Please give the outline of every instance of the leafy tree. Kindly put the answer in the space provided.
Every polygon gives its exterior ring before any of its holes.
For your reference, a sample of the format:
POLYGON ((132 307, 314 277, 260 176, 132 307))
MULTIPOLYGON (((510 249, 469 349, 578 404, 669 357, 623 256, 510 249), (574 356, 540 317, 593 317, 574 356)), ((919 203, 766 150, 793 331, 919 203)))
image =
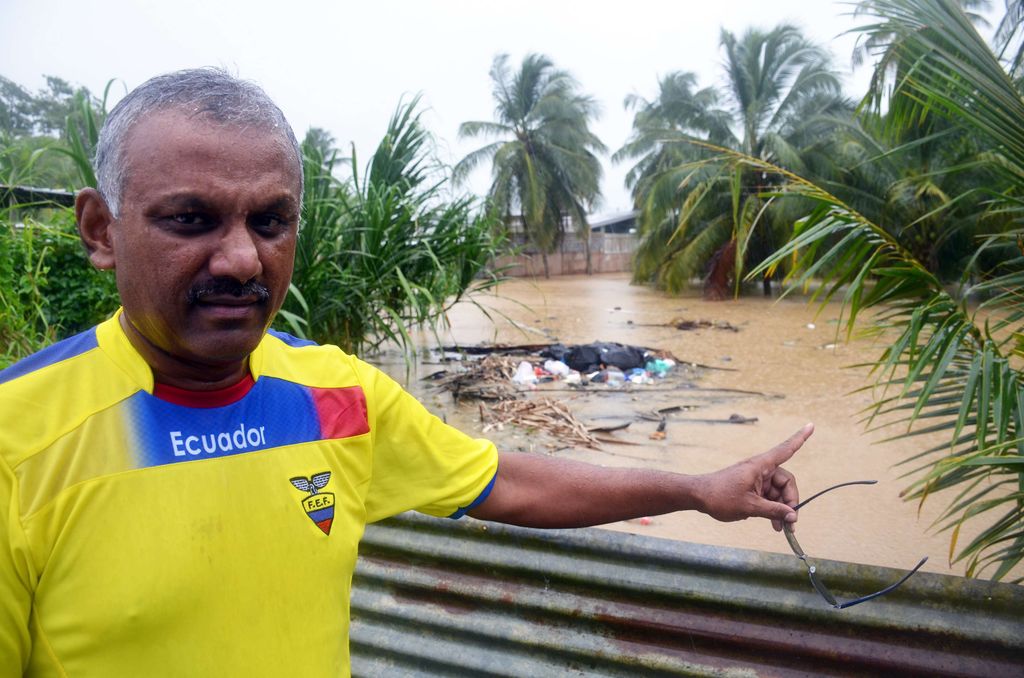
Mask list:
MULTIPOLYGON (((636 205, 642 212, 642 242, 636 272, 650 274, 671 290, 678 290, 698 270, 709 267, 704 292, 711 298, 724 298, 731 278, 738 287, 748 257, 758 262, 771 251, 774 241, 773 226, 785 225, 784 216, 771 209, 766 218, 757 218, 765 207, 758 196, 770 179, 736 167, 727 174, 705 162, 710 155, 692 140, 723 146, 800 171, 821 167, 829 154, 825 149, 837 117, 847 117, 850 107, 840 94, 840 84, 827 51, 808 40, 794 26, 782 25, 768 32, 750 29, 739 38, 723 29, 720 42, 725 52, 726 86, 721 90, 692 91, 696 81, 690 76, 677 73, 662 81, 658 100, 641 105, 634 120, 634 135, 616 155, 619 159, 641 158, 630 177, 636 205)), ((764 281, 766 294, 771 288, 767 277, 764 281)), ((636 105, 637 100, 627 100, 627 105, 636 105)))
POLYGON ((558 246, 567 219, 574 224, 586 247, 587 273, 591 272, 590 240, 586 214, 598 202, 601 166, 596 154, 605 152, 605 147, 589 128, 589 123, 597 114, 597 106, 592 98, 580 94, 578 84, 568 72, 556 68, 551 60, 542 55, 532 54, 525 57, 518 71, 512 73, 505 53, 495 57, 490 73, 494 85, 495 121, 472 121, 461 124, 459 137, 498 138, 466 156, 456 167, 456 176, 462 178, 486 160, 492 162, 492 181, 488 196, 509 220, 516 211, 520 214, 526 235, 542 254, 546 277, 549 273, 547 256, 558 246))
POLYGON ((30 135, 34 132, 35 124, 34 115, 35 101, 33 96, 21 86, 5 77, 0 76, 0 133, 9 137, 30 135))
POLYGON ((91 167, 91 158, 106 111, 106 100, 113 81, 108 82, 102 99, 97 99, 85 88, 75 88, 60 77, 46 76, 47 88, 33 95, 20 85, 0 76, 0 144, 8 169, 0 180, 9 184, 19 184, 72 190, 96 184, 91 167))

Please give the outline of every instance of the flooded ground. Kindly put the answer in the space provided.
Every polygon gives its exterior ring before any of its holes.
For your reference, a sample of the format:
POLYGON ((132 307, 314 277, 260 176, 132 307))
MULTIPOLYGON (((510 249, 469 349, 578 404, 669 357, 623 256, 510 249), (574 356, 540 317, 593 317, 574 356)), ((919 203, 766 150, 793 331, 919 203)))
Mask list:
MULTIPOLYGON (((753 296, 730 302, 706 302, 698 297, 674 297, 628 283, 628 275, 559 277, 547 281, 514 280, 502 285, 498 294, 477 299, 495 321, 471 304, 459 304, 450 315, 452 344, 579 342, 608 341, 666 349, 685 361, 707 368, 682 371, 664 382, 618 390, 596 385, 581 393, 564 387, 547 394, 566 402, 586 425, 631 421, 628 429, 613 433, 623 444, 603 443, 598 450, 565 446, 540 434, 512 427, 486 433, 502 449, 557 455, 612 466, 631 466, 694 473, 708 472, 770 447, 812 420, 816 433, 787 466, 797 475, 803 496, 847 480, 875 479, 878 485, 842 489, 815 501, 800 513, 799 531, 801 543, 810 556, 907 569, 927 554, 926 570, 963 575, 963 564, 948 566, 949 532, 937 532, 931 525, 948 500, 934 496, 921 508, 898 497, 909 483, 897 463, 924 448, 920 439, 877 444, 882 434, 866 434, 857 414, 871 402, 869 392, 854 393, 867 383, 864 371, 848 367, 876 358, 881 349, 864 339, 847 344, 837 334, 839 306, 830 306, 819 314, 802 299, 775 301, 753 296), (658 422, 642 418, 654 409, 681 407, 667 418, 665 440, 651 440, 658 422), (664 326, 676 318, 735 326, 736 331, 715 327, 684 331, 664 326), (716 423, 735 414, 758 420, 749 424, 716 423), (502 319, 502 315, 517 321, 519 328, 502 319)), ((695 542, 789 553, 784 537, 762 519, 724 525, 697 513, 684 513, 610 525, 610 529, 695 542)), ((409 384, 431 410, 473 435, 483 435, 477 403, 453 404, 451 396, 418 379, 409 384)), ((402 380, 403 366, 393 363, 382 366, 402 380)), ((419 367, 420 376, 442 368, 429 364, 419 367)))

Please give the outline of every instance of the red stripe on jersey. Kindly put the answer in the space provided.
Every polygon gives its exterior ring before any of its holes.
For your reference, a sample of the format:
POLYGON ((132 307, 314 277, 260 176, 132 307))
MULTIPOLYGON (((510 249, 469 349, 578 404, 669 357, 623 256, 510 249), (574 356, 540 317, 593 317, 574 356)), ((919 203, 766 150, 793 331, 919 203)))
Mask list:
POLYGON ((318 414, 321 430, 321 439, 333 439, 350 437, 368 433, 369 429, 367 406, 365 396, 361 387, 356 386, 345 388, 310 388, 318 414))
POLYGON ((209 391, 200 391, 185 389, 158 382, 154 383, 153 395, 162 400, 181 406, 197 408, 210 408, 225 407, 241 400, 253 387, 255 383, 250 373, 246 372, 245 376, 235 384, 221 389, 209 391))

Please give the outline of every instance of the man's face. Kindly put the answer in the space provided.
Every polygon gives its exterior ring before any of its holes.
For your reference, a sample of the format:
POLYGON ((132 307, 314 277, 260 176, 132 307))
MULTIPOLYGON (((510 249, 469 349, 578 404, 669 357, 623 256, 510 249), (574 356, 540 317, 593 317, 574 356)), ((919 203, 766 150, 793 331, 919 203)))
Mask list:
POLYGON ((172 359, 194 366, 231 364, 246 358, 259 342, 285 297, 292 273, 300 200, 300 177, 293 152, 281 133, 257 128, 231 128, 173 111, 158 112, 142 119, 129 133, 123 156, 127 169, 120 214, 110 229, 118 288, 128 322, 144 339, 172 359))

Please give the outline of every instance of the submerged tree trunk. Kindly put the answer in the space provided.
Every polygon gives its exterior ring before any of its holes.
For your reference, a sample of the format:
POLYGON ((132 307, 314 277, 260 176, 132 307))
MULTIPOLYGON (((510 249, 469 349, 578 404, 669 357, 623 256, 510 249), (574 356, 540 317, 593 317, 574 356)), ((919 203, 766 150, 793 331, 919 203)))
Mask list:
POLYGON ((592 259, 591 242, 589 229, 586 229, 584 236, 584 242, 586 265, 586 275, 592 275, 593 271, 592 266, 592 259))
POLYGON ((549 279, 550 277, 549 269, 548 254, 545 252, 543 252, 542 255, 544 274, 545 279, 549 279))
POLYGON ((731 239, 714 254, 710 262, 708 273, 704 281, 704 298, 711 301, 720 301, 729 298, 731 290, 730 281, 735 269, 736 245, 735 239, 731 239))

